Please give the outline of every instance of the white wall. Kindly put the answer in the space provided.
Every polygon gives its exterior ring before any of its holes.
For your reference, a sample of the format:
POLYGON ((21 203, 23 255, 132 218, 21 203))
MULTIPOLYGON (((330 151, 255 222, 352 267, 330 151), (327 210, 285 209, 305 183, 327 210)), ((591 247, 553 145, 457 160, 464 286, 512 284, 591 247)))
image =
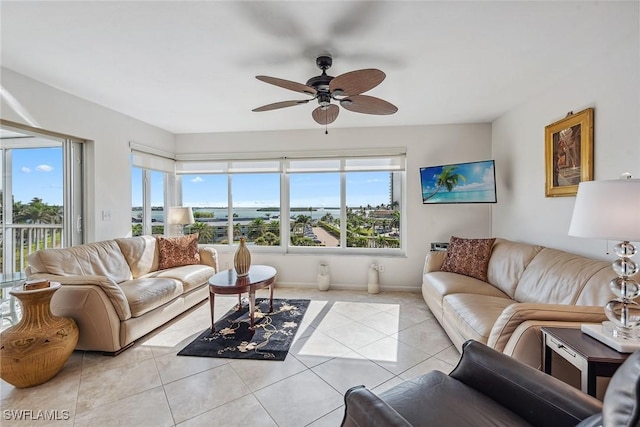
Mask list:
MULTIPOLYGON (((381 285, 383 289, 419 289, 424 258, 432 241, 448 241, 452 234, 468 237, 486 237, 491 235, 491 210, 493 205, 423 205, 420 190, 419 168, 423 166, 490 159, 491 130, 489 124, 471 125, 422 126, 408 127, 384 127, 353 129, 333 128, 326 136, 322 127, 314 130, 176 135, 176 154, 230 152, 234 153, 297 150, 348 149, 406 147, 407 153, 407 242, 407 257, 392 257, 344 256, 286 255, 260 252, 258 247, 252 252, 253 262, 274 265, 279 271, 279 284, 314 285, 320 260, 329 263, 333 287, 354 287, 365 289, 369 265, 374 261, 382 262, 386 269, 381 275, 381 285)), ((220 254, 222 268, 227 261, 232 266, 233 253, 223 249, 220 254)))
POLYGON ((576 197, 545 198, 545 179, 544 158, 545 126, 564 117, 568 111, 578 112, 588 107, 594 107, 594 180, 617 179, 622 172, 630 172, 635 177, 640 177, 640 39, 637 30, 605 56, 593 59, 589 64, 576 70, 572 75, 495 121, 492 127, 492 151, 497 163, 498 194, 501 201, 494 209, 492 222, 494 235, 515 240, 541 244, 596 258, 607 259, 605 242, 567 236, 573 208, 576 197))
POLYGON ((131 141, 173 152, 175 139, 173 134, 48 86, 7 69, 1 68, 1 78, 2 90, 16 100, 11 106, 7 101, 7 96, 2 96, 1 114, 4 119, 89 140, 86 165, 87 207, 85 226, 87 241, 97 241, 130 235, 131 227, 131 174, 129 141, 131 141), (111 210, 111 221, 102 221, 102 210, 111 210))

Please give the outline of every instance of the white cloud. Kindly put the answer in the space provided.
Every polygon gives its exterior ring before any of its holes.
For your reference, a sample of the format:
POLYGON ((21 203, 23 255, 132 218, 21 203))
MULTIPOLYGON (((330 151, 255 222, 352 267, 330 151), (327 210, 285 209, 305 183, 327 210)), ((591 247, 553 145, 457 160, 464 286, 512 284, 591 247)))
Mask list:
POLYGON ((36 170, 42 172, 50 172, 54 169, 52 166, 44 164, 43 164, 36 166, 36 170))
POLYGON ((23 173, 30 173, 31 171, 31 169, 25 166, 24 166, 20 168, 23 173))
POLYGON ((196 183, 204 182, 204 178, 203 180, 202 178, 198 176, 198 177, 193 178, 191 181, 191 182, 196 183))

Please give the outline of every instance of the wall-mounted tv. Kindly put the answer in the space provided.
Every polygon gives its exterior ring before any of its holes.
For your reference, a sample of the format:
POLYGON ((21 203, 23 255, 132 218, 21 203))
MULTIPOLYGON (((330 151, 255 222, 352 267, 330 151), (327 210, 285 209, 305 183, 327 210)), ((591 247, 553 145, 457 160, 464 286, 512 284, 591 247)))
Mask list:
POLYGON ((497 203, 496 190, 494 160, 481 161, 420 168, 421 187, 423 204, 462 203, 497 203))

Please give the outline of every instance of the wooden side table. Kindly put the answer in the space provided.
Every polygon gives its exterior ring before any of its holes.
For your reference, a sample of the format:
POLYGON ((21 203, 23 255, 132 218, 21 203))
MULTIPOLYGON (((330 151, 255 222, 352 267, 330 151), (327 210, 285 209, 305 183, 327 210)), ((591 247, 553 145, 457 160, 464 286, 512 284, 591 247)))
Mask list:
POLYGON ((570 328, 542 327, 541 329, 543 340, 543 371, 550 375, 552 371, 552 351, 580 370, 581 374, 581 390, 596 398, 596 377, 611 377, 630 354, 620 353, 586 334, 579 329, 570 328))
POLYGON ((238 303, 237 310, 241 310, 241 294, 245 292, 249 294, 249 303, 250 329, 254 331, 255 297, 255 291, 269 286, 270 298, 270 312, 273 312, 273 291, 277 272, 275 268, 269 266, 259 265, 251 265, 248 276, 238 277, 234 269, 225 270, 216 274, 209 279, 209 296, 211 316, 211 332, 215 332, 214 308, 215 304, 215 294, 238 294, 238 303))

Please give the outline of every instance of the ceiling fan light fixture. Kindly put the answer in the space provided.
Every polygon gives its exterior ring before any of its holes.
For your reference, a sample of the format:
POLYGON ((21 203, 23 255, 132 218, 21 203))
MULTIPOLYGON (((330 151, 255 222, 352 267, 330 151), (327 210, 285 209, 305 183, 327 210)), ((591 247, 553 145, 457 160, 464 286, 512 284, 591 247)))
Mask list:
POLYGON ((322 71, 321 75, 310 78, 305 85, 296 82, 267 76, 255 76, 258 80, 290 90, 307 94, 313 97, 307 100, 287 101, 270 104, 255 109, 252 111, 265 111, 283 108, 304 103, 317 99, 319 105, 312 113, 312 117, 317 123, 325 126, 335 121, 339 113, 338 105, 331 105, 332 99, 336 101, 341 106, 349 111, 366 114, 383 115, 394 114, 398 108, 385 100, 362 94, 375 87, 385 79, 385 73, 377 69, 365 69, 348 72, 335 77, 327 75, 326 70, 332 66, 332 57, 325 55, 316 58, 316 64, 322 71))

